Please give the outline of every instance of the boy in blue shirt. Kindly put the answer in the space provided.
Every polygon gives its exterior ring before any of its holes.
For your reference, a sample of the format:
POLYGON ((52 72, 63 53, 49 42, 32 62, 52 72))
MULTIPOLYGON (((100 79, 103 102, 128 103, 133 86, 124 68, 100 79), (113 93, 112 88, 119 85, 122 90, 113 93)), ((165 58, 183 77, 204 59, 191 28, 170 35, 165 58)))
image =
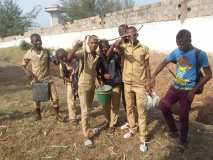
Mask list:
POLYGON ((179 102, 180 106, 180 115, 179 113, 180 121, 180 141, 178 147, 182 152, 187 146, 187 140, 189 121, 189 113, 193 99, 196 93, 210 80, 212 76, 212 72, 208 62, 208 58, 206 53, 193 47, 191 43, 191 33, 187 30, 184 29, 179 31, 176 37, 176 41, 178 48, 169 54, 159 65, 156 69, 152 76, 152 84, 155 85, 155 79, 159 72, 160 73, 167 64, 171 62, 176 62, 176 72, 175 79, 167 92, 165 96, 160 103, 160 108, 163 114, 167 124, 169 128, 169 135, 174 138, 178 136, 177 128, 171 111, 171 107, 174 103, 179 102), (198 81, 198 73, 202 67, 204 75, 201 80, 198 81))

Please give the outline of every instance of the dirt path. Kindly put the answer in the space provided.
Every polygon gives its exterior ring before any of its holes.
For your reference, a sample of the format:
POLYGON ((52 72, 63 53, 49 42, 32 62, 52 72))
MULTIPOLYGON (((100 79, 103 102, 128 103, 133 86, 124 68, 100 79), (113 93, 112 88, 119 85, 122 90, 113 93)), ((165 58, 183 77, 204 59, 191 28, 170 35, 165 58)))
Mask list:
MULTIPOLYGON (((166 127, 160 112, 157 110, 149 111, 149 131, 151 136, 151 140, 149 146, 149 150, 146 154, 141 154, 138 148, 139 142, 137 136, 125 141, 122 137, 125 131, 118 129, 114 135, 110 135, 108 131, 104 131, 95 138, 95 148, 89 149, 83 147, 83 137, 80 125, 77 127, 72 126, 68 123, 63 124, 56 122, 49 103, 43 105, 43 119, 39 122, 33 122, 32 119, 33 114, 32 112, 31 89, 22 69, 18 66, 11 64, 0 62, 0 100, 1 104, 0 109, 0 160, 39 160, 43 159, 60 160, 144 160, 195 160, 193 159, 212 160, 213 156, 212 150, 213 146, 213 133, 206 130, 202 130, 196 127, 191 126, 189 135, 190 145, 188 150, 182 154, 177 151, 176 144, 176 140, 169 139, 164 135, 166 127)), ((201 108, 208 108, 204 115, 208 112, 212 111, 211 107, 213 103, 212 99, 213 89, 213 84, 211 81, 206 88, 205 95, 197 97, 193 105, 194 110, 199 110, 195 114, 201 114, 201 108)), ((165 70, 159 78, 157 91, 161 95, 165 94, 165 89, 168 88, 168 83, 171 78, 165 70)), ((98 126, 103 120, 103 113, 101 108, 94 108, 91 122, 92 126, 98 126)), ((61 97, 61 103, 64 114, 68 113, 67 112, 65 97, 65 89, 61 81, 57 81, 57 83, 61 97)), ((159 56, 154 56, 151 63, 153 68, 159 62, 159 56)), ((122 123, 125 118, 125 112, 121 110, 121 115, 120 122, 122 123)), ((211 113, 209 117, 213 117, 211 113)), ((210 119, 206 122, 209 123, 210 119)))

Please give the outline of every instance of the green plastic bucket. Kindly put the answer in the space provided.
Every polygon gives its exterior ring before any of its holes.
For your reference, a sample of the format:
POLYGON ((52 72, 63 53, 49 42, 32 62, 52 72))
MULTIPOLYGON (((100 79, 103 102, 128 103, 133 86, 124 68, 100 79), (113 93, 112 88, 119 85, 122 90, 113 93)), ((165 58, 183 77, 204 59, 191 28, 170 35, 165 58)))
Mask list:
POLYGON ((112 87, 109 85, 104 85, 102 86, 98 88, 97 87, 95 92, 96 94, 96 98, 99 104, 104 107, 105 106, 108 104, 110 104, 111 100, 112 87))

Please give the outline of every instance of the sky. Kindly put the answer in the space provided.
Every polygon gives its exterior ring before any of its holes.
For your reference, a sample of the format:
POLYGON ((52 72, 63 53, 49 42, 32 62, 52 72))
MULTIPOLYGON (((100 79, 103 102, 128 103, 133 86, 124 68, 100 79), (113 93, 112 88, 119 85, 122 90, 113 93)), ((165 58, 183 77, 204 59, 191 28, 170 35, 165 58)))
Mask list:
MULTIPOLYGON (((26 13, 32 10, 34 6, 38 5, 41 6, 41 11, 37 17, 35 21, 38 25, 42 27, 46 27, 49 26, 50 20, 50 16, 49 14, 45 12, 45 8, 52 4, 59 4, 60 0, 16 0, 20 7, 23 9, 24 13, 26 13)), ((161 0, 136 0, 136 5, 143 5, 151 3, 159 2, 161 0)))

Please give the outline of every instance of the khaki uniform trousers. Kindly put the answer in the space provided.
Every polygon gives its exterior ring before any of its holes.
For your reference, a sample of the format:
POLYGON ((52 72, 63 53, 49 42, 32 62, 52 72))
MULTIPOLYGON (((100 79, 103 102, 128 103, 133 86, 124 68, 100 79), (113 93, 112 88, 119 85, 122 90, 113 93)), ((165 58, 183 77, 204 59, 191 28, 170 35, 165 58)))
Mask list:
POLYGON ((76 102, 74 98, 74 96, 72 92, 72 84, 70 83, 68 83, 66 84, 67 88, 67 102, 68 108, 69 120, 76 120, 77 118, 77 113, 76 102))
POLYGON ((138 86, 128 85, 130 84, 125 84, 125 95, 126 103, 127 117, 130 128, 130 130, 134 133, 136 132, 139 127, 139 137, 141 142, 142 142, 146 141, 147 133, 147 116, 145 108, 145 106, 147 102, 147 98, 145 93, 145 89, 143 85, 138 86), (138 115, 138 124, 136 121, 135 108, 135 104, 136 104, 136 108, 138 115), (135 101, 136 99, 136 102, 135 101))
MULTIPOLYGON (((55 83, 54 82, 50 82, 49 86, 50 84, 50 86, 51 102, 52 100, 53 106, 54 107, 58 107, 59 105, 59 98, 55 83)), ((40 108, 41 104, 40 102, 34 101, 34 104, 35 108, 40 108)))
POLYGON ((94 98, 95 86, 91 85, 92 86, 86 85, 80 85, 78 89, 79 96, 80 100, 81 114, 81 118, 83 133, 86 138, 92 138, 88 136, 91 131, 89 121, 89 114, 91 110, 92 106, 93 98, 94 98))
POLYGON ((111 103, 110 103, 106 106, 104 106, 105 115, 107 122, 109 125, 109 127, 112 127, 116 125, 118 121, 119 114, 120 102, 121 93, 121 89, 120 85, 118 85, 114 87, 113 86, 111 98, 111 103))

